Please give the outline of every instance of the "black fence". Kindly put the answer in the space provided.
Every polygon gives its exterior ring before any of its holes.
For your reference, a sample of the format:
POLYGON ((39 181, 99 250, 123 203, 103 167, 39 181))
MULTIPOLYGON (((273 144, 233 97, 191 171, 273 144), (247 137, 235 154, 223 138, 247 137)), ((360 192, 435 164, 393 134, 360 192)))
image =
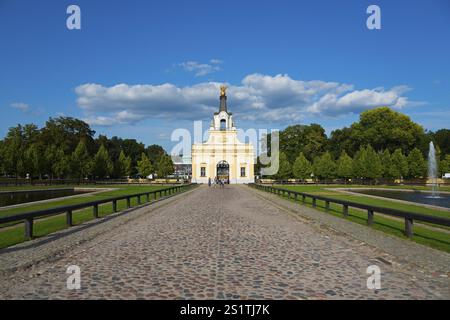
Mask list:
POLYGON ((248 185, 260 190, 283 196, 286 196, 290 199, 294 198, 297 203, 300 197, 303 204, 306 202, 306 198, 312 198, 312 207, 317 207, 317 200, 325 201, 325 209, 330 211, 330 203, 342 205, 344 217, 348 217, 349 213, 348 211, 350 207, 367 210, 367 223, 369 226, 373 225, 374 217, 375 212, 396 217, 404 218, 405 222, 405 235, 410 238, 413 236, 413 224, 414 220, 425 222, 442 226, 450 227, 450 219, 441 217, 437 217, 404 211, 396 209, 387 208, 367 205, 350 201, 342 200, 311 194, 265 185, 255 184, 248 185))
POLYGON ((143 200, 144 196, 146 202, 151 202, 152 197, 154 201, 158 198, 166 197, 185 190, 195 185, 196 184, 188 184, 184 185, 180 185, 152 191, 110 198, 89 202, 66 206, 59 207, 37 211, 30 212, 4 217, 0 217, 0 224, 25 221, 25 237, 28 239, 32 239, 33 235, 33 224, 35 219, 40 218, 53 216, 65 213, 66 215, 66 223, 68 227, 73 226, 72 219, 74 211, 91 207, 93 208, 93 215, 95 218, 99 218, 99 205, 108 203, 112 203, 113 212, 117 212, 117 202, 121 200, 126 200, 126 207, 131 208, 131 199, 136 198, 138 205, 144 204, 143 200))

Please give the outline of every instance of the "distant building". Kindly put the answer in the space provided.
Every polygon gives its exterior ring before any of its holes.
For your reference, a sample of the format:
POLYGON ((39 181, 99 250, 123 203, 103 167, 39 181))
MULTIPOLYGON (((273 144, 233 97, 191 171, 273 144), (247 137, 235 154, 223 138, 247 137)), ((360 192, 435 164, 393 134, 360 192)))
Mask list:
POLYGON ((192 175, 192 168, 191 161, 190 157, 185 157, 182 155, 178 156, 172 156, 172 160, 174 165, 174 171, 173 176, 186 179, 190 179, 192 175))
POLYGON ((232 113, 228 112, 227 105, 226 87, 222 86, 221 89, 219 112, 215 112, 209 131, 209 138, 207 142, 199 144, 193 144, 192 149, 192 182, 197 183, 207 183, 209 178, 213 179, 216 177, 227 180, 232 184, 254 183, 254 149, 253 145, 240 142, 237 137, 237 131, 233 119, 232 113))

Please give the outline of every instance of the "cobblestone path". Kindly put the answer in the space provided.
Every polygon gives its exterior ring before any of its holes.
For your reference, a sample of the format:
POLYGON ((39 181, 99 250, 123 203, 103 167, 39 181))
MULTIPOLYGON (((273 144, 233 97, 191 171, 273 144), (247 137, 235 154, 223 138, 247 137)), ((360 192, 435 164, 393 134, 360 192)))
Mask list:
POLYGON ((383 251, 343 234, 288 213, 255 195, 254 191, 245 186, 228 186, 224 189, 214 189, 202 186, 177 201, 137 217, 67 251, 60 258, 48 260, 31 269, 19 269, 13 273, 0 275, 0 298, 38 299, 178 299, 356 299, 450 299, 448 274, 436 276, 416 266, 398 262, 391 256, 387 262, 383 251), (368 276, 365 271, 369 265, 378 265, 381 270, 381 290, 368 290, 366 284, 368 276), (66 286, 68 265, 78 265, 81 270, 81 290, 68 290, 66 286))

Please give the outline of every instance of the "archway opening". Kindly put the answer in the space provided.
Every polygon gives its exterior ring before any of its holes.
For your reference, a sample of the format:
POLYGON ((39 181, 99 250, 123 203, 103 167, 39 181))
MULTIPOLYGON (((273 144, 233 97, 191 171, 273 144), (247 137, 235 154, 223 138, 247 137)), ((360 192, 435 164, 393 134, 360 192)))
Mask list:
POLYGON ((220 122, 220 130, 222 130, 222 131, 226 130, 226 120, 224 119, 223 118, 220 122))
POLYGON ((230 168, 229 164, 225 161, 220 161, 217 165, 217 178, 219 179, 223 179, 227 184, 229 181, 229 176, 230 168))

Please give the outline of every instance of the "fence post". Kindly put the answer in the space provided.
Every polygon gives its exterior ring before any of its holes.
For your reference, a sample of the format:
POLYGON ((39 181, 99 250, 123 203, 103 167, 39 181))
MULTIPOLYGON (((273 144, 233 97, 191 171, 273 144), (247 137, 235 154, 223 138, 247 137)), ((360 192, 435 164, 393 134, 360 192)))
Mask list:
POLYGON ((117 201, 115 200, 114 199, 112 203, 113 205, 113 212, 117 212, 117 201))
POLYGON ((344 217, 348 217, 348 205, 343 205, 343 213, 344 217))
POLYGON ((302 195, 302 202, 304 205, 306 197, 305 195, 302 195))
POLYGON ((312 202, 312 206, 315 207, 316 207, 316 199, 317 198, 313 197, 312 202))
POLYGON ((405 234, 408 238, 412 238, 413 234, 413 219, 411 218, 405 217, 405 234))
POLYGON ((66 225, 70 227, 71 226, 73 225, 72 218, 72 210, 68 210, 66 213, 66 225))
POLYGON ((128 197, 126 198, 127 208, 130 208, 131 206, 131 201, 130 197, 128 197))
POLYGON ((141 197, 139 194, 137 198, 138 198, 138 205, 141 205, 141 197))
POLYGON ((367 223, 369 226, 373 225, 374 213, 374 211, 369 209, 368 212, 368 218, 367 223))
POLYGON ((96 218, 100 217, 98 215, 98 205, 94 205, 93 208, 93 214, 95 218, 96 218))
POLYGON ((149 192, 148 194, 147 192, 146 197, 146 202, 150 202, 149 192))
POLYGON ((325 202, 326 206, 326 211, 329 211, 330 209, 330 202, 328 201, 325 202))
POLYGON ((25 238, 29 240, 33 238, 33 218, 28 218, 24 220, 25 224, 25 238))

